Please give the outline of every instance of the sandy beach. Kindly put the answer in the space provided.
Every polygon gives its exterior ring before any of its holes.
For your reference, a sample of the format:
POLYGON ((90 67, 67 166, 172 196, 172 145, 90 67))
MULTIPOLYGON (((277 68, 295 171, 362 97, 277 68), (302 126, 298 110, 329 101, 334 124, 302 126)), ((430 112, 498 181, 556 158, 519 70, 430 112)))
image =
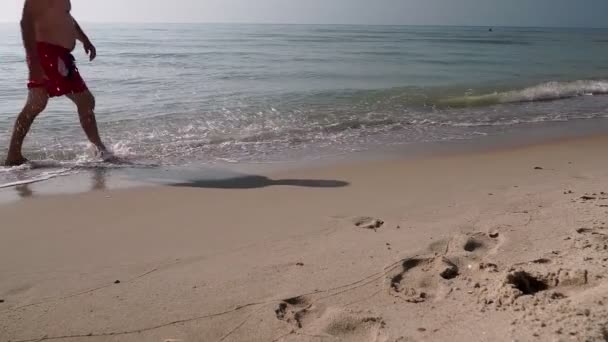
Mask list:
POLYGON ((0 206, 0 341, 367 341, 608 341, 608 223, 608 137, 592 137, 508 149, 403 160, 358 161, 225 181, 195 181, 174 186, 157 186, 27 198, 0 206))

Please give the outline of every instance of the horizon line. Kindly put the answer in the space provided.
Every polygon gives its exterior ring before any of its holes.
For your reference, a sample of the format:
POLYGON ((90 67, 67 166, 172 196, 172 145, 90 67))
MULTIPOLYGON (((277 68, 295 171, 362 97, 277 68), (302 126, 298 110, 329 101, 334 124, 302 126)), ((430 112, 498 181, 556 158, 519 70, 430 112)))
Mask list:
MULTIPOLYGON (((216 21, 218 22, 210 21, 91 21, 83 20, 82 22, 88 24, 101 24, 105 25, 120 24, 124 24, 131 25, 135 24, 164 25, 168 24, 173 25, 190 25, 194 24, 211 25, 282 25, 305 26, 391 26, 414 27, 469 27, 502 28, 534 28, 579 29, 606 29, 608 26, 569 26, 547 25, 542 26, 524 25, 504 25, 466 24, 386 24, 370 23, 366 24, 358 23, 314 23, 264 22, 216 21)), ((18 24, 18 21, 0 21, 0 24, 18 24)))

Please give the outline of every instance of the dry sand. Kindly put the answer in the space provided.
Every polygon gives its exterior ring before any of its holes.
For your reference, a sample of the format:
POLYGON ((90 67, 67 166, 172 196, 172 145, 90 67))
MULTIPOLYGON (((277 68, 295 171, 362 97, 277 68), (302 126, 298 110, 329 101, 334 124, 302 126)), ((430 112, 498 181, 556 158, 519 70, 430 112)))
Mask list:
POLYGON ((164 186, 34 198, 0 206, 0 341, 457 341, 608 341, 608 178, 607 137, 560 142, 508 150, 405 161, 358 162, 271 175, 272 180, 256 177, 225 190, 205 182, 177 187, 164 186))

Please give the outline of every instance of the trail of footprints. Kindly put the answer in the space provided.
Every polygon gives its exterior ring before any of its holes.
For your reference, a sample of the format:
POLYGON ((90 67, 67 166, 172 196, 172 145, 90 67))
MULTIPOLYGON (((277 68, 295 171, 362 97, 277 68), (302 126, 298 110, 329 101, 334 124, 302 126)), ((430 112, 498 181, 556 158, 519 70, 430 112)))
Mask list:
MULTIPOLYGON (((449 240, 436 242, 430 245, 428 254, 404 259, 395 267, 389 270, 385 278, 385 286, 391 295, 413 305, 444 300, 461 286, 466 287, 468 294, 475 297, 481 311, 492 310, 506 310, 519 311, 528 308, 527 315, 537 312, 530 321, 540 322, 538 317, 551 314, 545 308, 555 303, 559 303, 568 297, 569 290, 585 287, 595 279, 603 279, 601 275, 592 276, 585 267, 570 269, 561 268, 556 261, 567 256, 554 251, 546 256, 520 265, 499 265, 491 260, 505 241, 501 232, 458 233, 449 240)), ((302 331, 340 341, 387 341, 384 331, 385 325, 383 320, 368 313, 359 313, 336 308, 326 308, 305 297, 296 297, 282 301, 275 310, 276 318, 292 326, 294 335, 289 335, 297 340, 297 332, 302 331)), ((608 227, 605 222, 595 222, 593 228, 578 228, 566 240, 571 241, 570 250, 585 250, 585 263, 599 269, 608 268, 608 227)), ((538 328, 540 334, 550 327, 550 322, 541 322, 538 328)), ((364 220, 375 224, 381 220, 364 220)), ((565 324, 560 320, 556 325, 565 324)), ((290 341, 288 337, 281 341, 290 341)), ((586 311, 587 316, 593 315, 586 311)))
MULTIPOLYGON (((388 273, 389 287, 392 294, 412 303, 419 303, 448 294, 445 290, 440 288, 438 278, 445 280, 455 279, 466 273, 467 265, 476 260, 480 260, 487 254, 493 252, 498 245, 500 240, 496 234, 494 239, 485 234, 478 233, 457 236, 451 240, 433 244, 431 248, 435 256, 405 259, 396 270, 388 273)), ((384 329, 385 324, 381 317, 377 317, 367 312, 354 312, 337 308, 328 308, 315 302, 311 298, 303 296, 283 300, 275 309, 275 315, 277 319, 291 326, 293 333, 280 341, 287 341, 291 338, 297 339, 298 333, 327 337, 329 340, 346 341, 385 341, 384 329)))
MULTIPOLYGON (((430 249, 436 251, 432 256, 408 258, 402 261, 401 265, 388 274, 387 280, 389 292, 394 296, 410 303, 421 303, 429 301, 439 301, 445 298, 461 285, 469 290, 468 293, 477 297, 479 302, 486 307, 500 308, 515 305, 518 298, 528 295, 539 295, 536 299, 543 297, 548 300, 554 300, 566 298, 560 290, 588 285, 589 281, 589 272, 585 268, 565 269, 555 265, 547 266, 562 256, 553 253, 545 258, 540 258, 523 264, 504 267, 488 261, 488 257, 495 253, 502 243, 502 239, 496 235, 476 233, 456 236, 444 245, 446 251, 442 254, 438 253, 442 243, 434 243, 430 249)), ((585 256, 588 265, 595 260, 596 266, 606 268, 605 262, 608 261, 608 235, 595 229, 578 229, 571 238, 574 249, 588 249, 595 257, 585 256)))
POLYGON ((432 300, 441 300, 450 294, 453 290, 451 286, 451 280, 471 276, 475 271, 473 265, 477 264, 478 269, 495 270, 497 265, 480 263, 487 256, 495 252, 501 243, 501 239, 498 233, 485 234, 480 232, 470 234, 460 234, 447 241, 434 242, 430 247, 432 255, 424 257, 417 257, 405 259, 396 269, 389 273, 387 278, 389 290, 392 295, 411 303, 420 303, 432 300))

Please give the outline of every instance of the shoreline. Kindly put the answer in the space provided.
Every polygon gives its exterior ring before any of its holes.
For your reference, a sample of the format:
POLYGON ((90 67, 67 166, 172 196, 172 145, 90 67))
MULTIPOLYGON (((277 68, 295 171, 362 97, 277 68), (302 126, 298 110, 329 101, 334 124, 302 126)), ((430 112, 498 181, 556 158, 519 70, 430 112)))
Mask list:
POLYGON ((531 125, 506 131, 501 135, 481 136, 473 139, 424 142, 419 143, 386 145, 382 147, 372 147, 366 150, 339 153, 334 155, 326 154, 313 159, 309 158, 299 161, 254 162, 232 163, 227 162, 204 165, 195 164, 186 166, 165 166, 149 167, 143 166, 75 168, 57 176, 53 176, 37 181, 24 180, 22 184, 0 188, 0 205, 35 196, 51 196, 65 194, 70 195, 102 190, 114 190, 145 187, 165 186, 187 182, 193 178, 197 180, 226 180, 258 175, 267 176, 301 170, 311 170, 364 163, 393 161, 402 162, 488 153, 499 153, 512 150, 531 148, 539 146, 596 139, 608 135, 608 118, 601 118, 539 125, 531 125))
POLYGON ((608 135, 495 151, 405 160, 356 161, 306 169, 298 168, 227 182, 206 177, 175 185, 96 191, 77 194, 34 197, 0 206, 2 221, 0 248, 0 300, 0 339, 14 341, 37 340, 44 336, 65 342, 77 337, 85 341, 197 340, 252 341, 318 341, 318 336, 337 341, 409 341, 531 340, 550 341, 565 335, 582 340, 600 340, 608 326, 608 311, 603 304, 608 298, 608 284, 605 273, 608 191, 608 160, 604 158, 608 135))

